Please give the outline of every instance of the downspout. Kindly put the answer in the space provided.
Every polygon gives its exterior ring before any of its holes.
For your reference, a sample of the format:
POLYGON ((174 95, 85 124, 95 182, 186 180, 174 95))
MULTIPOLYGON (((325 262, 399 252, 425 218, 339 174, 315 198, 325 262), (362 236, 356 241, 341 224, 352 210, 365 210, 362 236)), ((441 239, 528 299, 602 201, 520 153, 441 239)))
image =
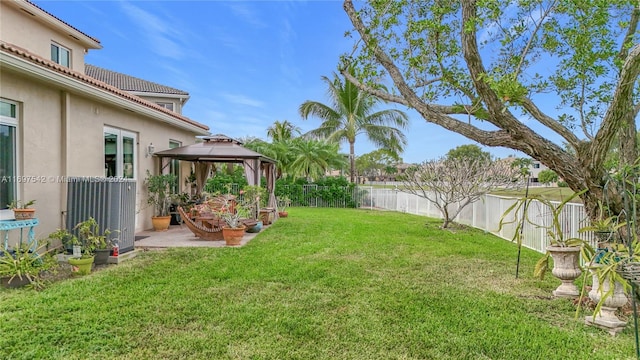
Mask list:
POLYGON ((71 102, 70 94, 63 90, 61 93, 61 157, 60 155, 61 162, 60 173, 61 177, 59 182, 61 198, 60 197, 61 221, 60 228, 65 228, 67 210, 67 185, 66 180, 69 175, 70 154, 69 150, 71 146, 70 142, 71 138, 70 130, 71 126, 70 102, 71 102))

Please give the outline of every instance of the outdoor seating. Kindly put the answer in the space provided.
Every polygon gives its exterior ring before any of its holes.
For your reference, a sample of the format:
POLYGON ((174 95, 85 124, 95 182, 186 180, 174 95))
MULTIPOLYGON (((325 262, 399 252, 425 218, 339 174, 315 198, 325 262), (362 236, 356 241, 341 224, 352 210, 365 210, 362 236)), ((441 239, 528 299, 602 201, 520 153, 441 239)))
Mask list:
POLYGON ((223 240, 222 231, 222 227, 219 222, 207 221, 208 225, 206 226, 201 222, 199 223, 195 221, 193 217, 186 213, 184 209, 179 205, 178 210, 183 220, 185 225, 193 232, 195 236, 200 238, 204 240, 210 240, 212 241, 223 240))
MULTIPOLYGON (((194 234, 196 236, 204 240, 223 240, 222 233, 222 228, 225 224, 225 222, 213 212, 191 212, 188 214, 183 208, 179 206, 178 211, 185 224, 194 234)), ((240 221, 245 227, 250 228, 257 224, 257 219, 241 219, 240 221)))

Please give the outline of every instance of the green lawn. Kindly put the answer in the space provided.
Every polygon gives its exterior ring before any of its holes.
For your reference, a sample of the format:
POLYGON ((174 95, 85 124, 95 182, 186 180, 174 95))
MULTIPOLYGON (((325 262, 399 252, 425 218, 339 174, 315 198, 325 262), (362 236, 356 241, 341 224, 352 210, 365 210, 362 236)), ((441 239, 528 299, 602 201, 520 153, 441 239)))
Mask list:
POLYGON ((632 325, 615 339, 599 329, 583 325, 583 316, 575 320, 574 307, 569 300, 550 298, 550 293, 560 282, 551 277, 542 281, 532 280, 531 271, 539 254, 524 250, 521 279, 514 279, 516 248, 513 244, 476 230, 441 231, 435 221, 400 213, 357 210, 292 208, 288 218, 282 219, 242 248, 194 248, 145 253, 129 262, 84 277, 55 283, 39 293, 29 290, 0 290, 0 359, 424 359, 622 359, 635 357, 632 325))

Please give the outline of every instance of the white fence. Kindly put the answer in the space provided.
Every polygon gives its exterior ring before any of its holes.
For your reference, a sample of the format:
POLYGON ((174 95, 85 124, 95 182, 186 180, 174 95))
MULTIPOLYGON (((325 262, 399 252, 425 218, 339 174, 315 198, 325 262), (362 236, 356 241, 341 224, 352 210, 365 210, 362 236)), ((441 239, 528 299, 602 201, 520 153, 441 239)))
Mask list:
MULTIPOLYGON (((518 199, 490 195, 486 195, 480 200, 464 208, 455 220, 459 223, 481 229, 508 240, 512 240, 517 229, 516 223, 508 224, 499 229, 500 220, 506 210, 515 203, 518 199)), ((359 186, 361 201, 361 208, 380 209, 403 212, 435 218, 442 218, 441 214, 434 204, 424 198, 392 189, 359 186)), ((527 213, 528 219, 540 227, 526 221, 522 230, 522 244, 526 247, 544 253, 548 243, 547 228, 552 224, 552 215, 550 209, 540 202, 534 201, 528 206, 527 213)), ((561 227, 565 238, 581 238, 595 245, 595 239, 591 233, 578 233, 578 229, 588 225, 588 219, 582 204, 572 203, 566 203, 560 216, 561 227)), ((518 219, 522 219, 522 210, 518 214, 514 214, 518 219)), ((506 219, 512 219, 511 215, 506 219)))

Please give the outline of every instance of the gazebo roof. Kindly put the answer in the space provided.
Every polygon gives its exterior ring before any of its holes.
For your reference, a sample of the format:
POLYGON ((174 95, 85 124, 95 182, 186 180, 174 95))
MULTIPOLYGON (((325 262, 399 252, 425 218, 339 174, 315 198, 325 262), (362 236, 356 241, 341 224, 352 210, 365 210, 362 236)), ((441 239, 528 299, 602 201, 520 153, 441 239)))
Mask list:
POLYGON ((162 158, 167 157, 180 160, 191 161, 226 162, 239 162, 250 159, 258 159, 262 162, 273 163, 277 161, 242 146, 242 142, 226 136, 222 134, 218 134, 203 138, 204 142, 156 152, 154 155, 162 158))

